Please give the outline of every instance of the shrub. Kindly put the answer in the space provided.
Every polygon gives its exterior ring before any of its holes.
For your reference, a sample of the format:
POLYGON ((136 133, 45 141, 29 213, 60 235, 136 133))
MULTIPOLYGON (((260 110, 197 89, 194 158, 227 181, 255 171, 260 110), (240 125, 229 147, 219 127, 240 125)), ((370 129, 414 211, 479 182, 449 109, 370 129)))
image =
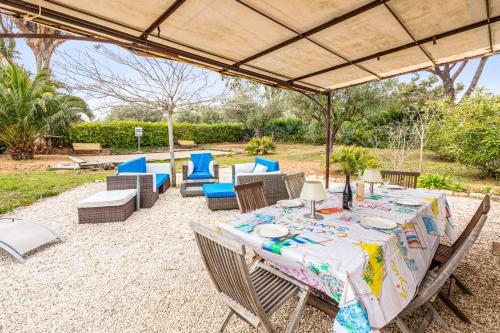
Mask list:
MULTIPOLYGON (((101 143, 102 146, 110 148, 134 148, 137 144, 137 139, 134 134, 134 127, 143 127, 143 135, 140 140, 142 146, 168 146, 168 128, 167 123, 159 123, 128 121, 116 121, 114 122, 104 122, 84 123, 75 125, 70 132, 70 138, 72 142, 94 143, 101 143)), ((174 123, 174 141, 183 140, 193 140, 197 143, 202 144, 224 142, 237 142, 242 140, 246 133, 242 125, 234 124, 200 124, 174 123)))
POLYGON ((471 96, 450 109, 448 104, 444 102, 437 105, 442 111, 444 118, 434 124, 431 133, 429 148, 438 152, 441 156, 454 159, 466 165, 480 170, 485 176, 494 177, 500 175, 500 97, 480 92, 471 96))
POLYGON ((451 183, 449 177, 450 176, 446 176, 438 174, 424 173, 426 174, 421 175, 418 180, 418 187, 420 187, 430 189, 448 189, 451 187, 451 183))
POLYGON ((276 148, 275 144, 274 144, 272 139, 273 138, 264 136, 265 137, 260 138, 256 137, 252 138, 248 143, 245 148, 245 150, 248 154, 253 155, 264 155, 275 150, 276 148))
POLYGON ((275 141, 282 142, 304 142, 305 138, 305 127, 304 123, 301 119, 295 118, 277 118, 279 119, 274 119, 267 123, 264 127, 264 135, 268 136, 272 136, 275 141))

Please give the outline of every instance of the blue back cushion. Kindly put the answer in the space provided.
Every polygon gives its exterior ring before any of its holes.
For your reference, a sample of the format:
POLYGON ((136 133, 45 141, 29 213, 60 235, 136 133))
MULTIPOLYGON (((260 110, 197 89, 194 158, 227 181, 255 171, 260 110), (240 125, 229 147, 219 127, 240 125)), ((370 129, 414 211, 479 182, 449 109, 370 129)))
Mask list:
POLYGON ((256 164, 260 164, 266 166, 267 168, 267 172, 270 172, 279 171, 279 162, 277 161, 270 160, 259 157, 256 157, 255 162, 256 164))
POLYGON ((195 154, 191 154, 190 158, 194 165, 194 169, 193 172, 197 172, 202 171, 208 172, 209 170, 209 163, 211 162, 212 158, 212 154, 210 153, 197 153, 195 154))
POLYGON ((146 158, 144 157, 140 157, 136 159, 135 159, 122 163, 118 165, 118 173, 128 172, 139 173, 146 173, 146 158))

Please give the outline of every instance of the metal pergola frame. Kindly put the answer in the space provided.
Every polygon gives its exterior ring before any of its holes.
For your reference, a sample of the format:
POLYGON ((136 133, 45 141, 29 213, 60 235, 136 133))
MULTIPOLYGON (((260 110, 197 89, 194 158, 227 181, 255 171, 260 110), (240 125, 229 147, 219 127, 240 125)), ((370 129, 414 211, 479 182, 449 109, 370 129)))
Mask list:
MULTIPOLYGON (((426 69, 422 68, 405 71, 394 75, 382 77, 361 64, 366 61, 376 59, 417 46, 434 67, 440 65, 425 47, 426 43, 435 43, 441 39, 482 27, 487 27, 490 53, 494 53, 491 24, 500 22, 500 16, 491 17, 491 7, 490 0, 485 0, 487 19, 418 40, 414 36, 403 21, 390 6, 390 0, 375 0, 348 12, 329 20, 302 33, 241 0, 236 0, 236 2, 293 33, 294 36, 266 49, 240 60, 232 59, 171 40, 160 35, 160 26, 184 4, 187 0, 176 0, 151 23, 147 29, 143 30, 76 8, 68 6, 53 0, 45 0, 45 2, 57 5, 102 21, 138 32, 138 36, 106 26, 84 20, 22 0, 0 0, 0 8, 3 5, 16 15, 27 13, 33 15, 32 20, 38 23, 75 34, 63 36, 20 34, 0 34, 0 37, 37 38, 60 38, 109 43, 115 44, 134 51, 188 63, 218 72, 222 75, 236 76, 272 86, 296 91, 314 100, 324 113, 326 120, 326 142, 325 183, 328 188, 330 153, 330 126, 332 110, 331 89, 300 81, 350 66, 354 66, 375 78, 366 82, 426 69), (356 59, 351 59, 313 39, 313 35, 378 7, 384 7, 398 23, 412 41, 412 42, 356 59), (307 40, 345 62, 296 77, 288 77, 247 63, 302 40, 307 40), (154 37, 180 46, 178 48, 151 41, 149 37, 154 34, 155 30, 159 31, 154 37), (185 48, 219 58, 231 63, 227 63, 187 51, 185 48), (326 109, 313 95, 327 95, 326 109), (271 75, 262 74, 263 71, 271 75)), ((352 86, 364 83, 367 81, 348 85, 352 86)))

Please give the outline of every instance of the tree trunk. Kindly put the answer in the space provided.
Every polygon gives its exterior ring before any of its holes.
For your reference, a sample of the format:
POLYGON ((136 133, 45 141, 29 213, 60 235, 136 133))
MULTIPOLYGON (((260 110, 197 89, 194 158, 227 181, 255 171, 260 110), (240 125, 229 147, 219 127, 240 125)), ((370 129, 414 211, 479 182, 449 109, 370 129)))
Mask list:
POLYGON ((419 172, 422 173, 423 163, 424 144, 424 139, 423 132, 421 136, 420 134, 420 151, 419 168, 419 172))
POLYGON ((489 56, 485 56, 481 58, 477 68, 476 69, 475 73, 468 88, 464 94, 462 98, 462 101, 465 97, 469 96, 476 87, 483 71, 486 63, 489 58, 489 56))
POLYGON ((176 173, 175 162, 174 143, 173 122, 173 110, 169 109, 167 111, 168 133, 169 146, 170 158, 170 163, 171 175, 170 173, 172 187, 176 187, 176 173))

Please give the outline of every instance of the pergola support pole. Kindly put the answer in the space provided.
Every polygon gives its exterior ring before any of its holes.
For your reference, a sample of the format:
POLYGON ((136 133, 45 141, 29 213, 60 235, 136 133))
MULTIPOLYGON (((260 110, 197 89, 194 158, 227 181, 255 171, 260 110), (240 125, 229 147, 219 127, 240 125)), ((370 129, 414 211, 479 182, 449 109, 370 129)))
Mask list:
POLYGON ((332 103, 332 95, 331 91, 328 91, 327 96, 326 122, 325 127, 326 125, 326 143, 325 176, 325 188, 328 189, 329 187, 330 165, 331 145, 331 126, 330 121, 331 123, 332 103))

